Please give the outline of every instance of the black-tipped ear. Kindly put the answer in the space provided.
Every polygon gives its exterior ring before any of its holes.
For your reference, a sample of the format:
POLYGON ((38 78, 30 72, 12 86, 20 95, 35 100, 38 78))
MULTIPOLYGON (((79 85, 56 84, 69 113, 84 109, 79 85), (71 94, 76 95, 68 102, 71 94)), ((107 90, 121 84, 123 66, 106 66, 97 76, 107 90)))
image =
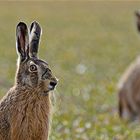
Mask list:
POLYGON ((138 11, 135 11, 135 13, 137 20, 136 22, 138 31, 140 31, 140 10, 136 10, 138 11))
POLYGON ((37 57, 39 43, 41 32, 41 28, 39 24, 35 21, 31 24, 30 28, 30 32, 29 43, 29 48, 30 56, 33 57, 37 57))
POLYGON ((16 43, 17 53, 19 54, 21 61, 25 60, 28 54, 28 49, 29 51, 28 46, 29 48, 28 43, 29 43, 28 40, 29 40, 28 37, 28 30, 26 24, 22 22, 21 22, 17 25, 16 30, 16 43))

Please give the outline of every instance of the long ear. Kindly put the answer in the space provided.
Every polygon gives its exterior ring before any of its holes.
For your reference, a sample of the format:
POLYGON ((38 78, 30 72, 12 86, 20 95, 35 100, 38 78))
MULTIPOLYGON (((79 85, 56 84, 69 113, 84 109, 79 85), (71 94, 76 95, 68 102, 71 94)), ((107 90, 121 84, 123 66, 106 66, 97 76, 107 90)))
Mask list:
POLYGON ((35 21, 31 24, 30 29, 30 33, 29 44, 29 48, 30 56, 33 57, 37 57, 39 43, 41 32, 41 28, 39 24, 35 21))
POLYGON ((136 11, 135 12, 135 13, 137 20, 136 22, 138 31, 140 31, 140 11, 138 10, 136 11))
POLYGON ((28 55, 28 50, 29 52, 28 46, 29 48, 28 43, 29 43, 28 39, 29 41, 28 36, 28 30, 26 24, 22 22, 21 22, 17 25, 16 30, 16 44, 17 52, 19 56, 21 61, 24 61, 28 55))

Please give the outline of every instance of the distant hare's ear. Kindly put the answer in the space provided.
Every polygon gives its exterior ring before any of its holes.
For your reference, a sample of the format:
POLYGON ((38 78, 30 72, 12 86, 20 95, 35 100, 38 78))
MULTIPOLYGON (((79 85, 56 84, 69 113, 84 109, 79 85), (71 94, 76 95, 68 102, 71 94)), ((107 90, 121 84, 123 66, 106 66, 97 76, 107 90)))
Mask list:
POLYGON ((39 43, 41 32, 41 28, 39 24, 35 21, 31 24, 30 28, 30 32, 29 43, 30 56, 33 57, 37 57, 39 43))
POLYGON ((140 31, 140 10, 136 10, 138 11, 135 11, 135 13, 137 20, 136 22, 138 31, 140 31))
POLYGON ((28 36, 28 30, 26 24, 22 22, 21 22, 17 25, 16 30, 16 43, 17 53, 19 54, 21 62, 22 61, 24 61, 28 55, 29 49, 29 45, 28 47, 29 42, 28 39, 29 41, 28 36))

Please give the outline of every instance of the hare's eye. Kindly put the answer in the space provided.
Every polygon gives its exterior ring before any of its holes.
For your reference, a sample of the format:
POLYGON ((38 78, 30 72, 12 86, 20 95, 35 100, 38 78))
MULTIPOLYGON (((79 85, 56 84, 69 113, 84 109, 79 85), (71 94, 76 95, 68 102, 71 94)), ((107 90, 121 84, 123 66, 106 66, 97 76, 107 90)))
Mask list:
POLYGON ((37 71, 37 66, 35 65, 30 65, 30 71, 37 71))

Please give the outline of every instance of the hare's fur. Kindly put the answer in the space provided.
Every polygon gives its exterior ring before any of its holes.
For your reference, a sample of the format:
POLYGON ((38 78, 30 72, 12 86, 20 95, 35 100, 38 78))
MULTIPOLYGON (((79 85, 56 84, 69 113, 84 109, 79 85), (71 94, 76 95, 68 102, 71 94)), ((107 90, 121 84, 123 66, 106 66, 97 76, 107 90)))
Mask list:
MULTIPOLYGON (((8 92, 3 98, 0 102, 0 140, 48 140, 49 130, 51 118, 51 104, 50 97, 49 88, 50 81, 56 81, 55 77, 53 77, 51 72, 49 71, 48 70, 47 78, 45 80, 40 79, 41 70, 43 71, 47 66, 47 64, 41 60, 40 61, 37 57, 38 43, 39 37, 36 41, 37 44, 30 45, 28 47, 30 47, 30 55, 30 57, 32 53, 32 58, 27 58, 26 54, 21 54, 24 52, 28 53, 27 50, 29 51, 29 49, 24 45, 29 42, 28 41, 24 43, 22 42, 26 40, 25 39, 24 29, 22 29, 22 26, 26 26, 22 23, 17 27, 21 29, 17 32, 17 39, 19 39, 17 43, 18 47, 17 50, 20 56, 16 75, 16 80, 15 84, 8 92), (28 70, 23 70, 28 67, 30 61, 36 63, 41 68, 37 70, 39 71, 30 73, 28 70), (45 90, 48 92, 44 93, 44 91, 45 90), (32 49, 31 47, 35 47, 35 50, 34 48, 32 49)), ((39 26, 35 21, 33 24, 36 32, 39 32, 37 26, 39 26)), ((35 39, 39 36, 35 36, 31 41, 35 39)), ((36 33, 33 35, 37 35, 36 33)))

